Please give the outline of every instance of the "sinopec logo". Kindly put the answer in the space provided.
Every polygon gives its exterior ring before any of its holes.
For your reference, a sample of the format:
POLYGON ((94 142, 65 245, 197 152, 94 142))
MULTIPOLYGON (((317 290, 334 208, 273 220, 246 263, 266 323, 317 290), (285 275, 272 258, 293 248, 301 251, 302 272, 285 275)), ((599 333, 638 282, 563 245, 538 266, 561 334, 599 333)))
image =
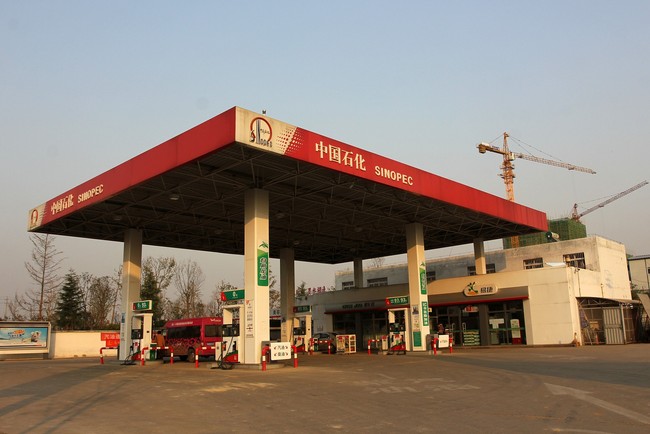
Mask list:
POLYGON ((250 137, 249 141, 252 143, 263 146, 272 147, 272 129, 270 123, 265 119, 261 117, 256 117, 251 121, 250 128, 250 137))

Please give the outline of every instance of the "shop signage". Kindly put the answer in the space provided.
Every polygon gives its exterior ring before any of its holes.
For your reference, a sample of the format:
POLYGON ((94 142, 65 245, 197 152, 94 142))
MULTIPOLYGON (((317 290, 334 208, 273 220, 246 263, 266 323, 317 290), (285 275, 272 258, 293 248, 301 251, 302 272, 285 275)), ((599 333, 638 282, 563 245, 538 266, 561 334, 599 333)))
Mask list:
POLYGON ((407 296, 402 296, 398 297, 390 297, 386 298, 386 304, 387 306, 396 305, 408 305, 409 303, 409 297, 407 296))
POLYGON ((480 296, 484 296, 496 294, 498 290, 497 286, 493 284, 489 284, 477 285, 476 282, 470 282, 463 290, 464 295, 468 297, 480 296))
POLYGON ((464 306, 463 311, 469 313, 474 313, 479 311, 478 306, 473 305, 469 305, 465 307, 464 306))
POLYGON ((351 309, 369 309, 377 307, 377 305, 381 302, 369 301, 367 302, 362 302, 356 303, 344 304, 340 306, 340 309, 344 310, 351 309))
POLYGON ((293 308, 293 312, 296 313, 307 313, 311 312, 311 305, 302 305, 298 306, 294 306, 293 308))
POLYGON ((133 311, 140 311, 151 310, 152 308, 152 300, 143 300, 141 301, 137 301, 133 303, 132 308, 133 311))

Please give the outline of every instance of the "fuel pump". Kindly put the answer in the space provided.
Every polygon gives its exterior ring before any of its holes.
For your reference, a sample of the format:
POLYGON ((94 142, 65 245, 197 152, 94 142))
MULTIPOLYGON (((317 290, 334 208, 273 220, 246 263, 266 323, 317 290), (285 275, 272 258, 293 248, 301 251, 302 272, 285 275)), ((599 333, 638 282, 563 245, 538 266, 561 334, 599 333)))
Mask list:
POLYGON ((293 318, 293 342, 295 347, 298 352, 306 352, 310 340, 312 336, 312 314, 306 314, 301 316, 297 316, 293 318))
POLYGON ((391 354, 395 353, 397 354, 401 353, 406 355, 406 309, 392 309, 388 311, 388 318, 389 344, 388 353, 391 354))
POLYGON ((153 314, 149 312, 141 312, 139 313, 134 313, 132 317, 131 326, 131 346, 130 348, 131 360, 139 360, 144 356, 141 352, 144 347, 150 347, 150 343, 152 342, 152 318, 153 314))
POLYGON ((221 368, 226 369, 230 369, 234 364, 239 362, 239 323, 240 313, 242 305, 229 305, 223 307, 223 315, 222 335, 221 350, 215 353, 216 360, 221 368))

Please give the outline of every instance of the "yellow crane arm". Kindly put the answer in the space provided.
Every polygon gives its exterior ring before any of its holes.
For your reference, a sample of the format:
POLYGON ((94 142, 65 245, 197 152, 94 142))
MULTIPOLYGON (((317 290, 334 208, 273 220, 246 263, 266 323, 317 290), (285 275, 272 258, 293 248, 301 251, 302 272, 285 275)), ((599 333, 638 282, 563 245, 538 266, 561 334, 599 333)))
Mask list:
POLYGON ((593 174, 597 173, 592 169, 561 162, 533 156, 525 154, 517 153, 512 153, 513 156, 517 158, 532 161, 554 166, 559 167, 565 168, 569 170, 574 170, 578 171, 593 174))
POLYGON ((549 165, 592 174, 597 173, 592 169, 558 161, 538 157, 520 153, 509 152, 509 150, 502 149, 496 146, 490 145, 486 143, 481 143, 477 145, 477 147, 480 153, 492 152, 504 155, 508 160, 513 161, 517 158, 549 165))

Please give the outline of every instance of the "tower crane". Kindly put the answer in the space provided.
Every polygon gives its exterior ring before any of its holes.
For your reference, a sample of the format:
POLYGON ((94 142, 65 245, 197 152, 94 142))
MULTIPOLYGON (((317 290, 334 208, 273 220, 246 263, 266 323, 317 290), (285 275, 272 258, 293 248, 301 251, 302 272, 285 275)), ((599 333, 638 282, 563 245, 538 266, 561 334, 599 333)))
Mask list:
POLYGON ((502 174, 500 175, 503 179, 506 187, 506 196, 509 201, 514 201, 514 178, 515 178, 513 161, 517 158, 536 162, 586 173, 595 174, 596 172, 591 169, 566 163, 519 153, 511 152, 508 147, 508 132, 503 132, 503 147, 501 148, 483 142, 477 145, 479 152, 483 154, 490 152, 501 154, 503 157, 502 174))
POLYGON ((580 213, 579 214, 577 209, 578 205, 574 204, 571 218, 577 222, 583 216, 605 206, 606 205, 636 190, 648 184, 648 181, 644 181, 626 190, 616 194, 604 201, 580 213))

